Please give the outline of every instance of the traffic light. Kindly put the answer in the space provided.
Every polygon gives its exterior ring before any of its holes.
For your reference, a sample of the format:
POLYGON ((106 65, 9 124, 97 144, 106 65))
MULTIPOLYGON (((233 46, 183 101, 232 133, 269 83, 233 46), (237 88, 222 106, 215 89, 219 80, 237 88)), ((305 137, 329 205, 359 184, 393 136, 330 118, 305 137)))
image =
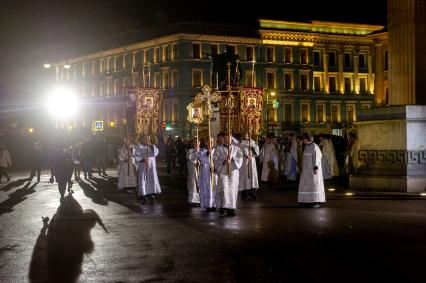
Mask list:
POLYGON ((171 130, 171 126, 170 123, 166 123, 165 128, 166 131, 170 131, 171 130))
POLYGON ((278 100, 273 100, 272 105, 274 109, 278 108, 279 107, 279 103, 278 100))

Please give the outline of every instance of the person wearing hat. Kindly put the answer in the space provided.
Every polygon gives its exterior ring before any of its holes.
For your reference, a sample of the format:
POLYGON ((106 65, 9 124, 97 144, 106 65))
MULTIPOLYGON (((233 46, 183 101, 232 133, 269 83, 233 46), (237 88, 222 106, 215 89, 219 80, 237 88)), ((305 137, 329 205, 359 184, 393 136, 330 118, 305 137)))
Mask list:
POLYGON ((6 178, 6 180, 7 184, 10 180, 11 178, 7 173, 6 171, 8 166, 9 168, 12 164, 11 157, 9 152, 5 147, 4 145, 0 145, 0 184, 2 179, 4 175, 6 178))

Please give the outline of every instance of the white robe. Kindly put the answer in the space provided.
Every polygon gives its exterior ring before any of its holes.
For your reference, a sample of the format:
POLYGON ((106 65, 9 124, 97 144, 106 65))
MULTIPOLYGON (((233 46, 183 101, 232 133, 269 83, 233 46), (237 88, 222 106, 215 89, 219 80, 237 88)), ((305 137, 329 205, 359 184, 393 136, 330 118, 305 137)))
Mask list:
MULTIPOLYGON (((215 192, 212 188, 211 184, 210 165, 210 161, 207 148, 203 148, 198 152, 197 156, 200 163, 199 187, 200 189, 200 204, 201 208, 212 208, 216 206, 215 199, 215 192)), ((215 174, 213 182, 217 179, 217 175, 215 174)))
POLYGON ((293 181, 297 179, 297 171, 298 165, 297 167, 298 159, 298 150, 297 141, 295 137, 293 137, 291 143, 292 141, 291 147, 289 152, 286 152, 286 156, 285 175, 287 176, 287 180, 293 180, 293 181))
POLYGON ((188 175, 187 180, 188 198, 188 202, 191 203, 200 203, 200 198, 197 187, 198 185, 198 174, 196 166, 197 166, 198 162, 197 157, 197 153, 195 149, 192 148, 187 150, 187 159, 188 175))
POLYGON ((278 153, 274 143, 268 143, 264 145, 263 146, 259 155, 261 162, 263 162, 262 169, 261 180, 264 181, 269 181, 268 179, 270 171, 268 165, 269 162, 272 161, 274 165, 275 170, 278 171, 278 153))
POLYGON ((230 175, 228 175, 228 163, 222 164, 227 160, 228 156, 228 148, 222 145, 217 146, 213 156, 215 170, 217 171, 218 176, 216 190, 216 206, 219 208, 236 209, 237 198, 238 194, 239 176, 239 168, 241 168, 243 161, 243 156, 241 150, 238 146, 231 145, 231 153, 230 155, 233 160, 230 164, 230 175))
POLYGON ((118 150, 118 169, 117 167, 118 173, 118 189, 133 187, 136 187, 136 169, 133 163, 132 152, 133 148, 127 148, 123 147, 118 150))
POLYGON ((243 159, 243 163, 240 169, 239 174, 239 191, 259 188, 258 181, 258 176, 257 171, 256 162, 255 158, 259 155, 259 148, 257 144, 256 144, 254 140, 243 140, 238 144, 241 150, 244 157, 243 159), (251 159, 248 158, 250 154, 251 151, 251 159))
POLYGON ((298 197, 298 202, 302 203, 306 203, 325 202, 325 196, 324 185, 321 167, 321 158, 322 156, 320 148, 313 141, 310 145, 306 145, 305 149, 303 153, 303 166, 302 170, 299 184, 298 197), (316 175, 314 175, 314 168, 316 165, 318 169, 316 175))
POLYGON ((141 196, 152 194, 156 194, 161 193, 160 185, 158 179, 156 167, 156 162, 155 158, 159 153, 158 149, 154 144, 152 147, 145 145, 138 145, 135 150, 134 154, 136 161, 138 164, 138 195, 141 196))
POLYGON ((335 176, 339 176, 339 169, 336 158, 335 154, 334 147, 331 141, 330 141, 326 139, 322 142, 323 149, 322 147, 322 171, 324 179, 330 179, 335 176))

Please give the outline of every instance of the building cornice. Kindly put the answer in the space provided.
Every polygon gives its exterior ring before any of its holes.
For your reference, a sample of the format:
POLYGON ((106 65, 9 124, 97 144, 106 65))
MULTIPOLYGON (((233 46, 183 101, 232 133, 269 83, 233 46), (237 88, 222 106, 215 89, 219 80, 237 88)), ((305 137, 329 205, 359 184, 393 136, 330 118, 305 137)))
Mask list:
POLYGON ((296 22, 264 19, 260 19, 259 22, 261 29, 270 29, 284 31, 289 31, 289 30, 301 32, 307 32, 322 33, 344 35, 353 35, 364 36, 381 30, 385 27, 380 25, 362 24, 347 23, 337 22, 319 21, 303 22, 296 22))
POLYGON ((58 64, 65 64, 65 62, 72 64, 79 63, 104 57, 115 56, 120 54, 133 52, 142 49, 156 47, 160 45, 164 45, 178 42, 179 41, 186 41, 209 42, 225 43, 244 44, 257 45, 261 44, 261 40, 257 38, 240 37, 224 36, 208 35, 198 34, 187 34, 182 33, 178 34, 175 34, 154 39, 140 42, 120 47, 102 51, 96 52, 71 59, 58 64))
POLYGON ((285 31, 263 30, 259 30, 260 35, 262 43, 266 44, 289 45, 293 45, 290 43, 300 43, 297 45, 305 45, 326 44, 351 45, 373 45, 374 43, 373 39, 365 36, 359 36, 337 35, 325 34, 313 33, 301 32, 285 31))

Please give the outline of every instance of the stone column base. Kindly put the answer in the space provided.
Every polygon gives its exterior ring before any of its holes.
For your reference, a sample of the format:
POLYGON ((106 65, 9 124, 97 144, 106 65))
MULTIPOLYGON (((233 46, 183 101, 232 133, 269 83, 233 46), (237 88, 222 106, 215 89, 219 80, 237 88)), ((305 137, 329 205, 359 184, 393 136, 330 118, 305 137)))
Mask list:
POLYGON ((378 176, 356 175, 351 175, 349 180, 350 184, 350 188, 356 190, 362 190, 390 192, 405 192, 409 193, 418 192, 426 192, 426 177, 418 177, 396 176, 378 176))
POLYGON ((388 191, 405 192, 424 192, 426 188, 426 106, 418 105, 407 105, 403 106, 380 107, 362 111, 356 124, 358 133, 357 157, 356 173, 350 176, 350 188, 354 189, 388 191))

